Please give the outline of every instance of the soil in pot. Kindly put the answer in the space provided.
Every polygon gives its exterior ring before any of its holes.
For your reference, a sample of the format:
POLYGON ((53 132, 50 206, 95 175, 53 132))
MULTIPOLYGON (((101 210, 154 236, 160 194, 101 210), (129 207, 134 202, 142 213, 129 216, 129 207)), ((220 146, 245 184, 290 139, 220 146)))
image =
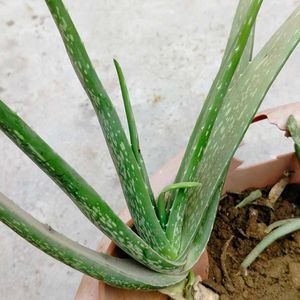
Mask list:
POLYGON ((210 266, 209 277, 205 284, 221 295, 219 299, 236 299, 291 300, 300 299, 300 231, 296 232, 278 240, 268 247, 249 267, 246 275, 240 269, 240 264, 247 255, 261 240, 265 235, 264 231, 268 225, 278 220, 296 217, 300 217, 300 184, 292 184, 287 186, 281 197, 275 204, 273 209, 265 205, 264 197, 268 196, 268 188, 263 191, 263 198, 256 203, 238 209, 233 207, 249 194, 249 190, 239 195, 235 194, 228 194, 220 203, 218 214, 208 248, 210 266))

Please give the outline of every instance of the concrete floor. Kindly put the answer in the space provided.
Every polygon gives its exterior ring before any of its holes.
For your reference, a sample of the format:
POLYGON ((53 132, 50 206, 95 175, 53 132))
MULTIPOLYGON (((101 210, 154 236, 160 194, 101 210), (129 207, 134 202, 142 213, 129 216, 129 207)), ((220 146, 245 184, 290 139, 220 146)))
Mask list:
MULTIPOLYGON (((216 73, 226 41, 237 0, 220 1, 188 0, 182 1, 160 0, 120 0, 116 1, 92 0, 65 0, 66 4, 80 32, 96 68, 123 121, 124 113, 115 71, 113 67, 112 58, 116 57, 123 67, 127 80, 140 134, 142 149, 150 173, 154 172, 165 162, 185 147, 188 137, 205 96, 216 73)), ((71 67, 60 38, 44 2, 40 0, 0 0, 0 97, 26 120, 48 143, 80 172, 112 206, 117 212, 125 206, 119 184, 94 113, 71 67)), ((37 218, 83 244, 93 248, 102 236, 78 211, 67 197, 23 154, 0 131, 0 190, 37 218)), ((24 241, 0 223, 0 300, 36 299, 73 299, 81 274, 48 257, 24 241)), ((292 150, 292 145, 282 138, 282 134, 270 126, 262 125, 251 129, 252 135, 246 136, 247 147, 238 155, 252 162, 267 158, 277 153, 292 150), (257 156, 258 147, 262 155, 257 156)), ((299 101, 299 77, 300 53, 298 48, 292 56, 266 98, 263 108, 299 101)), ((255 53, 267 39, 300 2, 295 0, 269 0, 263 5, 257 24, 255 53)))

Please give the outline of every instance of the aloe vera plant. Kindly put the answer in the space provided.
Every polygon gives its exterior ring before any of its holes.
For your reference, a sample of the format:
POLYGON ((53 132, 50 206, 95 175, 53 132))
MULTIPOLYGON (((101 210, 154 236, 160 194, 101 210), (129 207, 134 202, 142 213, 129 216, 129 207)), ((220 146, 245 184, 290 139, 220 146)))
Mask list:
POLYGON ((134 223, 135 231, 123 223, 98 193, 17 115, 0 100, 0 127, 5 134, 47 174, 72 200, 87 218, 129 255, 129 259, 120 259, 97 253, 72 241, 58 233, 50 227, 42 224, 18 207, 4 195, 0 194, 0 220, 28 241, 43 251, 66 264, 82 272, 114 286, 128 288, 158 290, 174 285, 181 286, 186 279, 194 277, 188 275, 191 269, 203 252, 210 236, 222 188, 231 159, 269 88, 300 39, 300 8, 299 6, 274 34, 256 56, 252 58, 255 21, 263 0, 240 0, 235 16, 223 59, 218 73, 213 83, 190 138, 184 157, 174 183, 164 188, 159 197, 155 199, 140 149, 138 136, 128 91, 122 70, 119 63, 114 61, 120 84, 130 133, 127 137, 114 107, 91 63, 88 55, 73 22, 61 0, 45 0, 59 30, 74 69, 95 110, 114 164, 117 171, 126 201, 134 223))

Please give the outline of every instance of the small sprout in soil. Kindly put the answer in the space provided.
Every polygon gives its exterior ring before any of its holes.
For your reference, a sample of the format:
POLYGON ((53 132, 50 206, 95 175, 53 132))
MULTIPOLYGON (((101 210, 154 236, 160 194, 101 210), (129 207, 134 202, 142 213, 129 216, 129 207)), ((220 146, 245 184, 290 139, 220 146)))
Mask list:
POLYGON ((278 224, 278 222, 273 223, 268 227, 272 226, 276 228, 265 237, 247 256, 244 260, 241 265, 243 269, 247 269, 252 263, 264 250, 266 248, 272 243, 279 238, 280 238, 295 231, 300 230, 300 218, 295 218, 292 220, 289 219, 281 221, 285 221, 280 224, 278 224))
POLYGON ((239 203, 235 206, 235 208, 239 208, 243 207, 252 203, 258 199, 262 197, 262 193, 261 190, 258 189, 253 191, 239 203))
POLYGON ((273 230, 283 225, 293 221, 296 219, 294 218, 291 218, 287 219, 281 220, 274 222, 268 226, 265 230, 265 233, 269 233, 273 230))

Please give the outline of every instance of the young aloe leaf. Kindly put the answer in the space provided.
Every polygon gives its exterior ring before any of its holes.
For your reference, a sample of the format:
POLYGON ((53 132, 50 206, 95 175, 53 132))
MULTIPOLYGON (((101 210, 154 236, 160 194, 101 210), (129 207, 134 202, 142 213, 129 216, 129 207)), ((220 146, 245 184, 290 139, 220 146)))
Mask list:
POLYGON ((184 221, 184 226, 182 236, 182 252, 193 240, 206 209, 209 205, 222 177, 223 172, 228 164, 241 141, 257 110, 268 90, 288 58, 300 40, 300 5, 271 38, 268 42, 243 72, 237 81, 232 84, 228 90, 218 116, 203 157, 201 163, 201 167, 197 167, 197 174, 193 180, 201 182, 201 186, 195 189, 189 198, 184 221))
POLYGON ((244 260, 241 265, 244 269, 248 268, 251 264, 263 251, 266 248, 272 243, 279 238, 296 231, 300 230, 300 218, 296 218, 292 221, 288 221, 274 230, 265 237, 263 239, 247 256, 244 260))
POLYGON ((57 232, 48 225, 41 223, 16 205, 4 195, 0 193, 0 220, 29 242, 41 250, 58 260, 86 274, 111 285, 124 288, 145 289, 157 289, 169 286, 177 283, 184 279, 185 275, 164 275, 150 270, 137 263, 130 259, 121 259, 93 251, 69 239, 57 232))
POLYGON ((161 224, 161 225, 164 230, 167 223, 167 218, 168 216, 166 208, 165 197, 165 193, 174 190, 190 188, 192 188, 200 185, 199 184, 198 182, 182 182, 180 183, 170 184, 163 189, 158 197, 157 204, 157 214, 161 224))
POLYGON ((260 189, 258 189, 251 192, 251 193, 235 206, 235 208, 239 208, 243 207, 252 203, 258 199, 262 197, 262 193, 260 189))
POLYGON ((76 29, 62 1, 60 0, 45 0, 58 28, 75 71, 92 103, 95 110, 109 149, 111 156, 120 179, 121 184, 126 201, 134 222, 135 227, 142 238, 155 250, 169 258, 174 259, 176 255, 159 223, 156 213, 148 192, 147 186, 121 124, 120 120, 92 65, 84 46, 76 29))
POLYGON ((126 225, 119 218, 107 204, 85 180, 57 154, 19 117, 14 113, 0 100, 0 129, 26 154, 67 194, 90 221, 116 243, 123 250, 136 260, 152 269, 163 272, 179 269, 185 262, 172 262, 162 256, 155 251, 126 225))
POLYGON ((288 129, 293 139, 294 143, 295 151, 297 158, 300 164, 300 131, 297 125, 297 122, 293 115, 292 115, 290 116, 289 116, 287 124, 288 129))
POLYGON ((130 99, 126 83, 122 70, 118 62, 114 58, 114 63, 118 76, 124 105, 126 114, 129 131, 132 151, 138 164, 143 176, 143 178, 147 185, 148 192, 150 196, 153 205, 155 208, 155 200, 152 189, 150 183, 146 168, 140 149, 138 134, 134 117, 133 111, 131 105, 130 99))
MULTIPOLYGON (((254 23, 262 2, 262 0, 252 0, 241 27, 233 42, 230 46, 230 50, 224 60, 210 90, 202 110, 196 124, 191 137, 179 173, 183 175, 178 177, 176 181, 198 181, 193 180, 207 144, 209 140, 213 126, 222 104, 230 83, 237 67, 246 45, 254 23), (181 176, 183 180, 178 180, 181 176)), ((169 240, 174 244, 174 249, 180 247, 180 241, 184 212, 186 204, 185 198, 188 196, 184 191, 179 191, 173 202, 166 233, 169 240)))
POLYGON ((288 218, 290 219, 285 219, 274 222, 267 227, 264 231, 266 232, 264 233, 269 233, 276 228, 293 221, 296 219, 294 218, 288 218))

